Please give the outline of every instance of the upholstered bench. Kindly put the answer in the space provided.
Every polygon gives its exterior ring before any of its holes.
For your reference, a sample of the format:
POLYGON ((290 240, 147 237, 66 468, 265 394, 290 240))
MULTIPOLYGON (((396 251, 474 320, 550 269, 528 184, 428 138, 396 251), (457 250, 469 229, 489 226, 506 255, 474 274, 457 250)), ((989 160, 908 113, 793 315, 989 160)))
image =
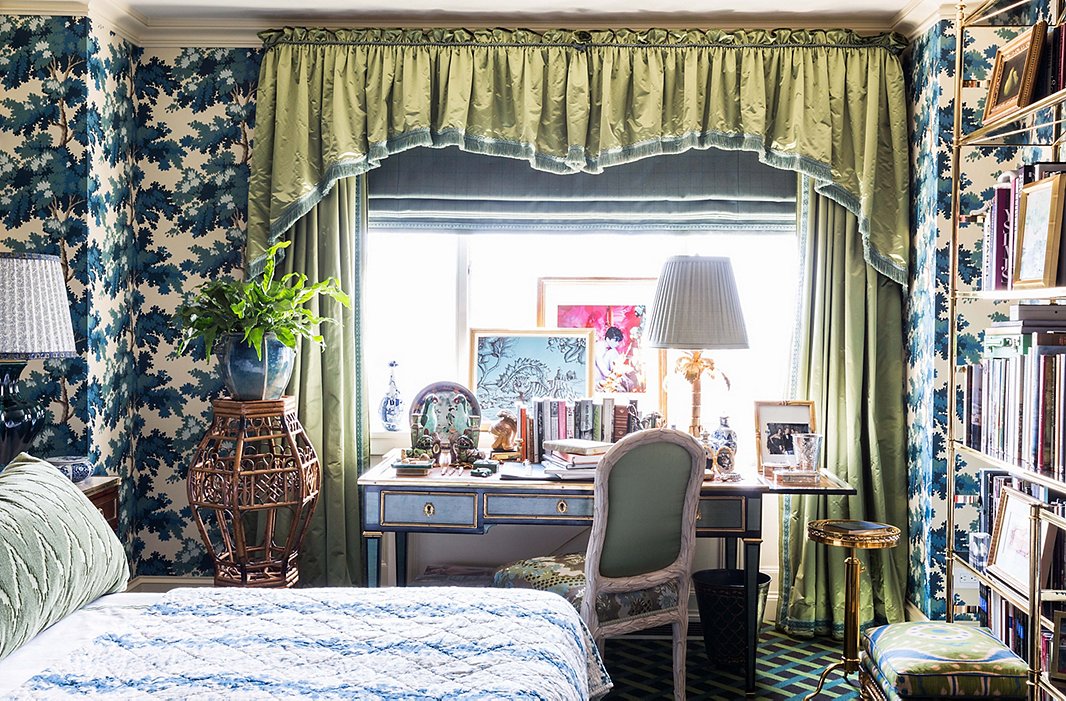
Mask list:
POLYGON ((886 625, 868 629, 863 636, 860 675, 864 698, 886 701, 948 699, 1026 699, 1028 667, 1025 662, 997 639, 986 629, 964 624, 935 622, 912 622, 886 625))

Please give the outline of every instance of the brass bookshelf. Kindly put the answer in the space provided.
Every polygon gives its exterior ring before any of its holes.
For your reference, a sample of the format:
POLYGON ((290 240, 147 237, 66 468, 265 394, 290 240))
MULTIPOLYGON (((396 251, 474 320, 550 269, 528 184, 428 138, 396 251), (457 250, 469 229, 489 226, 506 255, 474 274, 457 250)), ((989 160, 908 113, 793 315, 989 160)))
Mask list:
MULTIPOLYGON (((1066 495, 1066 482, 990 456, 967 446, 956 437, 958 401, 958 301, 963 300, 1017 301, 1022 300, 1066 300, 1066 287, 1035 289, 984 291, 959 289, 959 270, 960 226, 977 221, 972 213, 961 211, 961 180, 964 149, 994 146, 1008 146, 1020 149, 1027 146, 1046 146, 1059 150, 1066 139, 1066 119, 1062 119, 1066 100, 1066 87, 1002 118, 992 120, 964 135, 962 127, 964 87, 974 87, 964 81, 965 58, 963 51, 955 50, 954 113, 951 152, 951 264, 948 288, 949 351, 950 374, 946 448, 948 461, 945 587, 947 598, 946 618, 950 623, 955 617, 955 568, 960 567, 1018 609, 1028 612, 1030 629, 1027 634, 1029 665, 1029 695, 1032 700, 1048 699, 1066 701, 1066 687, 1056 686, 1041 665, 1041 628, 1053 630, 1053 624, 1041 611, 1043 589, 1039 577, 1039 567, 1031 568, 1028 595, 989 574, 979 571, 955 551, 955 512, 958 505, 969 500, 956 494, 957 459, 1000 469, 1021 480, 1066 495)), ((994 20, 1013 9, 1037 7, 1034 0, 983 0, 968 13, 964 3, 956 5, 957 47, 964 47, 967 34, 975 27, 1010 26, 994 20)), ((1039 535, 1044 520, 1066 532, 1066 520, 1050 511, 1045 505, 1033 505, 1030 514, 1030 547, 1033 554, 1039 551, 1039 535)), ((1048 28, 1061 24, 1062 0, 1052 0, 1048 28)), ((1066 591, 1047 592, 1049 600, 1066 601, 1066 591)))

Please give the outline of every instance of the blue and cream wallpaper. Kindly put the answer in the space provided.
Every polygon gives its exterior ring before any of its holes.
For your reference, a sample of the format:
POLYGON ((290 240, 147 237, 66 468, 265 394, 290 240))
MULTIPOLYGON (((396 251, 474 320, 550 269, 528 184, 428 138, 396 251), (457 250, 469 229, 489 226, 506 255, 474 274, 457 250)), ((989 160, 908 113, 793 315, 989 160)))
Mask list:
POLYGON ((122 476, 122 531, 139 575, 184 575, 210 572, 185 499, 185 471, 188 459, 206 426, 210 399, 221 389, 215 374, 204 362, 172 357, 175 334, 169 319, 185 291, 208 278, 237 273, 243 244, 258 51, 247 49, 180 49, 146 52, 84 17, 0 16, 0 214, 3 224, 0 249, 60 254, 66 271, 79 357, 69 360, 31 363, 24 376, 24 394, 49 406, 50 426, 33 446, 39 455, 90 454, 100 471, 122 476))

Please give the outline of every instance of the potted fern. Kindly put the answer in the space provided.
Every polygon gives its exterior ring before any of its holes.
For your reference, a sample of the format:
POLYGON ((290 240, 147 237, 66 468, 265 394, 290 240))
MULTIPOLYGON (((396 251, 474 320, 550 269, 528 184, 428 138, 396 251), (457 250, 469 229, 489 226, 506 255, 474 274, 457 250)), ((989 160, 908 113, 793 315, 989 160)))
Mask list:
POLYGON ((334 323, 333 319, 318 316, 305 307, 307 303, 319 295, 326 295, 348 308, 351 302, 334 277, 309 285, 305 274, 289 273, 275 280, 275 252, 289 246, 291 242, 279 242, 270 248, 262 276, 254 281, 219 280, 207 282, 196 289, 188 300, 177 309, 176 317, 180 330, 177 354, 184 354, 198 339, 202 339, 205 355, 215 354, 219 360, 224 382, 232 398, 242 401, 280 399, 292 373, 297 341, 306 338, 322 346, 323 338, 317 331, 320 323, 334 323))

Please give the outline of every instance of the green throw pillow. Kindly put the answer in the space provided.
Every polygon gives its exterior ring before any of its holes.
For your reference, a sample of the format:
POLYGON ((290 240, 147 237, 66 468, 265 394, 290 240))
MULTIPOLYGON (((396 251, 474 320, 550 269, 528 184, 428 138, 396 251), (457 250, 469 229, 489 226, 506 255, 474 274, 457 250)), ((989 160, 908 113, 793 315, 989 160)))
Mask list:
POLYGON ((73 483, 48 463, 22 452, 0 474, 0 661, 44 629, 102 595, 124 590, 129 580, 129 570, 123 547, 105 519, 73 483))

